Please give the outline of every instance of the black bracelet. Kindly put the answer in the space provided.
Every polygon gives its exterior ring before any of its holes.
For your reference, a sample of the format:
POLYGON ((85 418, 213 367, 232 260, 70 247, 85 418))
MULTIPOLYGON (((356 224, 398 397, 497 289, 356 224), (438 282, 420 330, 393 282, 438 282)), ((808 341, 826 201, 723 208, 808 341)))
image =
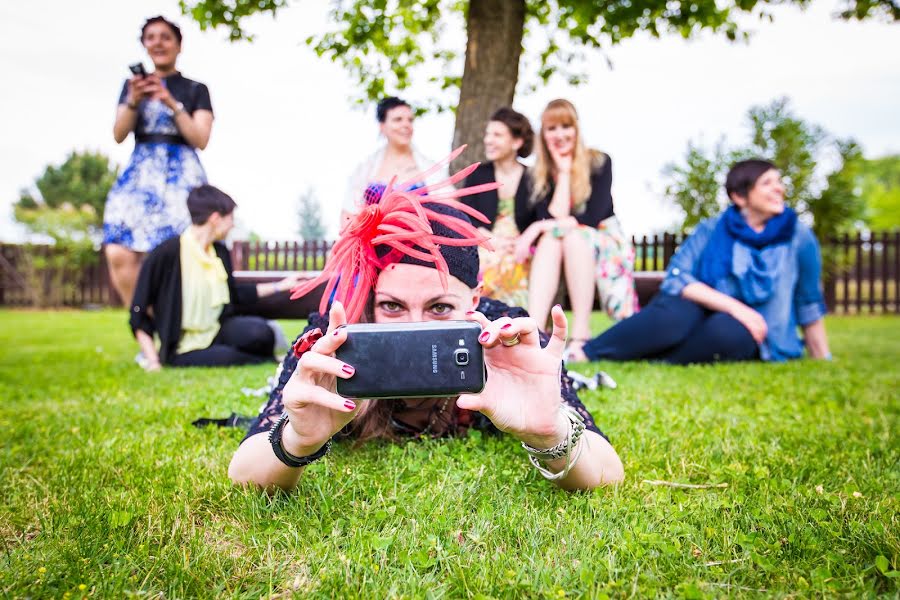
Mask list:
POLYGON ((289 467, 296 468, 303 467, 324 457, 330 450, 332 442, 330 438, 318 451, 310 455, 302 457, 295 456, 286 451, 282 443, 282 437, 283 429, 289 420, 289 416, 286 411, 272 428, 269 434, 269 440, 275 455, 282 463, 289 467))

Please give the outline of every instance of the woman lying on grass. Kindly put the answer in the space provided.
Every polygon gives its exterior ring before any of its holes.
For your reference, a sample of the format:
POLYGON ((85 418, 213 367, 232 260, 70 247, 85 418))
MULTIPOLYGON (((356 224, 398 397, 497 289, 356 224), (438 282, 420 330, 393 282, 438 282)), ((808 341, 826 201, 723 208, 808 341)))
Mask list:
POLYGON ((300 297, 327 279, 330 283, 319 309, 282 363, 276 387, 231 461, 228 475, 238 484, 252 483, 270 490, 295 488, 305 465, 328 453, 332 436, 349 436, 361 441, 377 438, 396 440, 404 436, 434 436, 463 435, 469 427, 493 428, 510 434, 522 442, 530 460, 543 476, 565 489, 588 489, 623 479, 621 460, 576 395, 561 362, 567 331, 566 317, 559 306, 552 309, 553 335, 546 336, 524 310, 480 297, 478 245, 489 247, 488 240, 471 225, 465 213, 485 221, 483 216, 453 199, 483 190, 485 186, 455 190, 450 186, 470 173, 474 165, 442 183, 411 192, 398 192, 405 184, 391 185, 380 204, 368 207, 346 225, 320 278, 296 290, 294 297, 300 297), (487 368, 487 383, 482 393, 451 398, 352 401, 336 394, 336 378, 353 378, 354 366, 343 363, 333 356, 348 336, 341 326, 363 318, 376 323, 453 320, 473 320, 482 326, 481 342, 487 368), (337 293, 328 315, 323 314, 332 289, 337 293), (419 204, 426 193, 429 202, 419 204))

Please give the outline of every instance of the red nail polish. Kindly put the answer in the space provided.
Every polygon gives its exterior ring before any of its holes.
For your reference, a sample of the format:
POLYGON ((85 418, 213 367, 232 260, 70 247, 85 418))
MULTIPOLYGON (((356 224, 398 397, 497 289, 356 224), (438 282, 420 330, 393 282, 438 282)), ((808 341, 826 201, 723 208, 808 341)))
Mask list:
POLYGON ((507 323, 501 327, 501 330, 504 330, 509 328, 513 325, 511 323, 507 323))
POLYGON ((333 333, 333 336, 337 336, 339 334, 339 330, 335 330, 333 333))
POLYGON ((484 332, 479 336, 479 341, 484 342, 488 340, 490 336, 490 332, 484 332))
POLYGON ((348 409, 349 410, 353 410, 356 408, 356 404, 354 402, 350 400, 346 400, 344 403, 344 407, 348 409))
POLYGON ((474 314, 475 314, 476 311, 473 310, 465 312, 466 316, 470 316, 474 314))
POLYGON ((342 370, 345 374, 350 375, 352 375, 355 371, 355 370, 351 365, 345 364, 342 366, 342 370))

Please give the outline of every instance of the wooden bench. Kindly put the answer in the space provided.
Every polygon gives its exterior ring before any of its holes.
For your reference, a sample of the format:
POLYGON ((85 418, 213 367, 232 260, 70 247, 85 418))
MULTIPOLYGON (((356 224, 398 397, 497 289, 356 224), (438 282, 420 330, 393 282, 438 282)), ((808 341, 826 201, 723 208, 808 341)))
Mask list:
MULTIPOLYGON (((298 300, 290 300, 290 292, 280 292, 261 299, 254 305, 241 307, 244 311, 271 319, 306 319, 310 313, 316 311, 325 288, 324 283, 315 290, 298 300)), ((658 291, 664 275, 664 271, 635 272, 635 284, 640 306, 644 307, 658 291)), ((287 271, 234 271, 234 277, 238 283, 250 283, 277 282, 293 272, 287 271)), ((320 271, 296 271, 302 280, 308 281, 319 275, 320 271)), ((567 297, 562 292, 561 299, 563 306, 568 306, 567 297)), ((599 302, 594 307, 599 310, 599 302)))

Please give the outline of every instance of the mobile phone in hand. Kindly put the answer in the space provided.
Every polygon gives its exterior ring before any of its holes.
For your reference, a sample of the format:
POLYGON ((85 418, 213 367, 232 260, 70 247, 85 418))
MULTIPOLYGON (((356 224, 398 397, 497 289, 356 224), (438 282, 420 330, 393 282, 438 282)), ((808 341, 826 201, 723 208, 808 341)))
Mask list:
POLYGON ((147 73, 144 67, 143 63, 140 62, 129 65, 129 69, 133 75, 143 78, 147 76, 147 73))
POLYGON ((483 348, 477 339, 482 330, 478 324, 470 321, 430 321, 413 323, 351 324, 346 326, 347 338, 335 354, 338 359, 354 367, 354 375, 348 379, 337 378, 337 394, 349 398, 389 398, 452 397, 464 393, 480 393, 485 385, 485 369, 483 348))

